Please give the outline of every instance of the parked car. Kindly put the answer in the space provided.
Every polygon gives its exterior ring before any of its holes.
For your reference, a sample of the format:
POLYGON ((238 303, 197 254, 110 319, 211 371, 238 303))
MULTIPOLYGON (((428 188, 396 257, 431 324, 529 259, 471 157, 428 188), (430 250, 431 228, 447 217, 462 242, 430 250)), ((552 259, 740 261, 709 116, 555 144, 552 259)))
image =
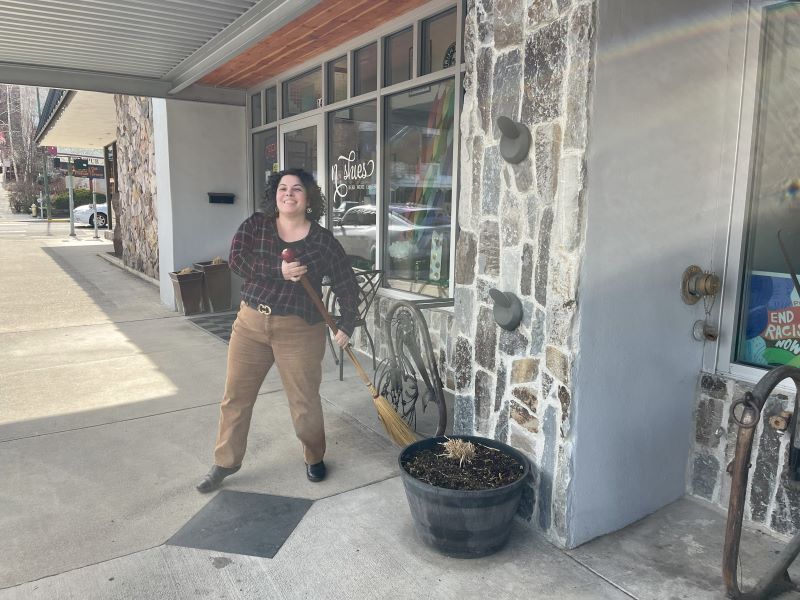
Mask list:
MULTIPOLYGON (((435 234, 441 247, 441 258, 444 266, 438 272, 447 274, 447 257, 449 252, 450 216, 440 209, 418 205, 391 205, 388 218, 388 261, 391 272, 395 276, 412 279, 429 279, 432 241, 435 234)), ((377 210, 375 205, 359 205, 350 208, 339 218, 334 219, 333 232, 355 267, 368 267, 375 264, 376 250, 376 224, 377 210)))
MULTIPOLYGON (((92 204, 80 206, 74 209, 74 220, 76 225, 83 225, 94 226, 94 212, 92 204)), ((107 203, 96 204, 97 214, 97 224, 100 229, 106 227, 108 220, 108 214, 107 203)))

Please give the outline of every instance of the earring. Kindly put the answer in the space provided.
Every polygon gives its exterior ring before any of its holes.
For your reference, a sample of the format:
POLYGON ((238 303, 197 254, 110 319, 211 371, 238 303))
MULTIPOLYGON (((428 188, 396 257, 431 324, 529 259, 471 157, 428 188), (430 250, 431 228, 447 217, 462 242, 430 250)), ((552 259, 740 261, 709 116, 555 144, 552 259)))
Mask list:
POLYGON ((305 212, 308 214, 311 214, 312 213, 312 209, 311 207, 307 207, 305 212))

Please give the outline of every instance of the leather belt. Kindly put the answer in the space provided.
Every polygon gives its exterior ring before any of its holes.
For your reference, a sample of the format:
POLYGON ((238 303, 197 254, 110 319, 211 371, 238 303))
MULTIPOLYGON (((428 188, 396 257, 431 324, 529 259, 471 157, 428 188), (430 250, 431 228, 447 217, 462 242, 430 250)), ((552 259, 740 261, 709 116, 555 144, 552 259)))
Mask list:
POLYGON ((284 316, 292 314, 284 310, 275 309, 269 305, 261 303, 256 303, 248 301, 243 301, 247 306, 266 316, 284 316))

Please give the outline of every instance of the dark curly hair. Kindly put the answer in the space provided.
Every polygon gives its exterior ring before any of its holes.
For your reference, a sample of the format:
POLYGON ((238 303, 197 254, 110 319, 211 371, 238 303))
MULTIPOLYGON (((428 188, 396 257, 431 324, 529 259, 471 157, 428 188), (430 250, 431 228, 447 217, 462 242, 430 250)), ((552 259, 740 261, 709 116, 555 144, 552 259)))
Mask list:
POLYGON ((291 168, 278 172, 274 173, 270 176, 264 198, 261 204, 261 208, 266 215, 272 217, 278 217, 277 203, 276 199, 278 186, 282 178, 287 175, 295 176, 299 178, 306 192, 307 201, 307 205, 311 212, 306 212, 305 216, 309 221, 318 222, 325 212, 325 198, 319 186, 313 176, 305 170, 297 168, 291 168))

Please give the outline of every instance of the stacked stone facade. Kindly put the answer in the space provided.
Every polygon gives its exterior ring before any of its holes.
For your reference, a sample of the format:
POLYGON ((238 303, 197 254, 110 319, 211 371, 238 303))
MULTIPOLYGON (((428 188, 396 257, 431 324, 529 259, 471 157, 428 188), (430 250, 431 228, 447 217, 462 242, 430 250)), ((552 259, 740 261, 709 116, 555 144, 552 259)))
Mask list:
POLYGON ((595 7, 594 0, 470 0, 465 29, 465 96, 462 117, 461 180, 452 363, 456 393, 456 431, 488 436, 509 442, 532 457, 535 475, 523 515, 558 543, 565 543, 568 490, 572 476, 572 368, 579 348, 576 333, 579 264, 582 253, 585 212, 583 207, 589 106, 593 66, 595 7), (529 157, 514 166, 501 159, 496 117, 503 115, 525 124, 533 134, 529 157), (525 313, 521 327, 511 332, 500 329, 493 321, 491 287, 520 296, 525 313))
POLYGON ((156 186, 152 107, 151 98, 115 95, 117 119, 117 168, 119 196, 119 213, 114 217, 119 220, 122 240, 122 259, 124 264, 154 278, 159 277, 159 262, 156 205, 156 186))
MULTIPOLYGON (((772 428, 769 417, 794 412, 794 399, 776 392, 766 402, 755 431, 746 499, 745 518, 784 535, 792 535, 800 529, 800 486, 788 479, 790 432, 772 428)), ((730 493, 731 478, 726 470, 734 456, 738 427, 731 418, 731 404, 753 388, 752 384, 701 372, 698 384, 697 402, 695 408, 695 432, 693 452, 690 462, 689 488, 691 493, 727 509, 730 493)))

